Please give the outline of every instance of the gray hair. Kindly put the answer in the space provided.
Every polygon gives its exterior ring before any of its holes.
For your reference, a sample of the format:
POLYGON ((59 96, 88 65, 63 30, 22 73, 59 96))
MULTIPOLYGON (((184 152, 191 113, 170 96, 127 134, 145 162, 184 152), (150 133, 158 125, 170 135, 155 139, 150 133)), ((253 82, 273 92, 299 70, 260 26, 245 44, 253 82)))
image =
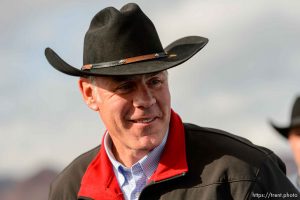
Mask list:
POLYGON ((95 76, 89 76, 88 79, 94 86, 96 83, 96 81, 95 76))

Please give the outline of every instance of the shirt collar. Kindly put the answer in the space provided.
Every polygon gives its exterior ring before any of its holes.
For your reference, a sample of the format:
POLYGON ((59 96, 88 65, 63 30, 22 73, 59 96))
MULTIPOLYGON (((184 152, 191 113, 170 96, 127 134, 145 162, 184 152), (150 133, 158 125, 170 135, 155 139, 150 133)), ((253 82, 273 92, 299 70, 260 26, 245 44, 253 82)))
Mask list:
MULTIPOLYGON (((142 168, 144 173, 147 177, 149 179, 157 168, 160 158, 161 155, 165 146, 168 136, 169 131, 168 129, 160 145, 156 147, 150 152, 133 165, 133 166, 139 163, 142 168)), ((123 173, 125 169, 129 169, 116 160, 115 156, 113 155, 111 147, 112 147, 112 141, 109 135, 108 131, 105 132, 104 140, 104 144, 105 150, 113 166, 113 169, 117 178, 122 186, 125 181, 125 178, 123 173)))
POLYGON ((166 143, 169 131, 167 129, 167 131, 160 145, 155 148, 141 159, 139 162, 144 172, 148 179, 150 179, 150 178, 156 169, 160 160, 160 157, 162 153, 166 143))

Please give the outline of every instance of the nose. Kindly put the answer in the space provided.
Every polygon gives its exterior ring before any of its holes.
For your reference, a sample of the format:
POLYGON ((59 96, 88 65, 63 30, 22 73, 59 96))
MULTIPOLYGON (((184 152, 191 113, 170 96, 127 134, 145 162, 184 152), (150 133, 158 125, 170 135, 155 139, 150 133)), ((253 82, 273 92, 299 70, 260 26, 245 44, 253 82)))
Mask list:
POLYGON ((134 95, 133 101, 133 105, 138 108, 148 108, 155 104, 156 103, 156 99, 153 95, 150 88, 149 88, 145 85, 140 85, 138 88, 138 89, 134 95))

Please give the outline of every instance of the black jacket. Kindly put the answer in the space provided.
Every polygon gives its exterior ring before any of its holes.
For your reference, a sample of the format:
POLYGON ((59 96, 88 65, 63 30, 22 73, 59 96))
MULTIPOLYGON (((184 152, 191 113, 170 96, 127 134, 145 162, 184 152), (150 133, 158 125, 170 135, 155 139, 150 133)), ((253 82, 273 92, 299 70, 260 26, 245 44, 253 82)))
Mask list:
MULTIPOLYGON (((171 200, 195 200, 234 199, 238 200, 247 199, 286 199, 300 199, 300 195, 296 189, 290 182, 285 175, 285 165, 274 153, 265 148, 257 146, 245 139, 216 129, 204 128, 191 124, 184 124, 185 131, 187 159, 189 170, 186 174, 151 184, 145 187, 140 196, 140 200, 154 200, 158 199, 171 200)), ((66 169, 64 169, 51 186, 49 200, 75 200, 80 186, 81 179, 84 174, 87 167, 99 150, 99 146, 75 159, 66 169)), ((175 159, 177 155, 173 155, 175 159)))

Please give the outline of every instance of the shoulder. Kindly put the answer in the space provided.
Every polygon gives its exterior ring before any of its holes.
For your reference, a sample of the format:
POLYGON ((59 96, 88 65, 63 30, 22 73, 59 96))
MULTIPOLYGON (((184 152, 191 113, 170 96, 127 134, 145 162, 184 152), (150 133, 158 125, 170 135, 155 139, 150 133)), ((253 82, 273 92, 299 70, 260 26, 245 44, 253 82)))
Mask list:
POLYGON ((264 147, 259 146, 254 144, 247 139, 227 132, 222 130, 212 128, 202 127, 192 124, 185 123, 184 125, 187 139, 190 142, 203 143, 207 148, 211 149, 211 148, 215 149, 215 152, 221 152, 239 155, 240 154, 244 155, 244 153, 250 153, 244 156, 250 157, 256 155, 255 160, 259 159, 263 159, 267 156, 274 154, 272 151, 264 147))
POLYGON ((272 151, 266 148, 255 145, 246 139, 226 132, 221 130, 202 127, 192 124, 184 124, 185 128, 186 136, 187 149, 189 162, 191 162, 191 169, 195 164, 195 166, 204 168, 203 173, 209 175, 206 177, 208 182, 220 181, 220 179, 224 178, 228 181, 237 181, 242 180, 255 181, 258 173, 260 169, 266 162, 270 168, 276 168, 284 174, 285 172, 285 165, 272 151), (215 175, 214 178, 211 174, 215 175))
POLYGON ((238 153, 235 151, 239 150, 240 154, 245 153, 249 153, 253 154, 259 158, 263 158, 274 153, 267 148, 256 145, 251 142, 247 139, 227 132, 222 130, 212 128, 202 127, 192 124, 185 123, 184 125, 187 139, 190 142, 203 143, 202 146, 204 145, 208 148, 212 148, 218 151, 228 153, 232 152, 238 153))
POLYGON ((99 152, 100 146, 97 146, 89 151, 82 154, 72 161, 56 178, 52 183, 50 188, 49 199, 50 200, 58 199, 62 200, 76 198, 80 185, 82 177, 84 174, 89 164, 97 154, 99 152))

